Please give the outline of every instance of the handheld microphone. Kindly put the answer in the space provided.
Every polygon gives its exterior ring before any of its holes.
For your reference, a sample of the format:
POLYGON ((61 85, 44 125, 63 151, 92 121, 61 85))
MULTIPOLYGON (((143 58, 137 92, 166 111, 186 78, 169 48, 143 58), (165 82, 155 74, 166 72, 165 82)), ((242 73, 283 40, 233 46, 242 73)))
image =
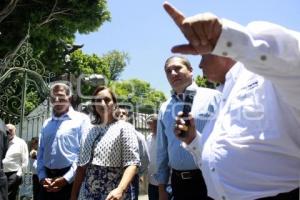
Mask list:
MULTIPOLYGON (((185 91, 185 96, 183 110, 183 117, 185 121, 185 125, 188 127, 190 125, 190 121, 188 120, 188 116, 191 111, 194 98, 195 94, 196 94, 196 90, 191 88, 192 89, 187 88, 185 91)), ((178 134, 179 137, 186 137, 187 131, 188 130, 182 130, 181 133, 178 134)))

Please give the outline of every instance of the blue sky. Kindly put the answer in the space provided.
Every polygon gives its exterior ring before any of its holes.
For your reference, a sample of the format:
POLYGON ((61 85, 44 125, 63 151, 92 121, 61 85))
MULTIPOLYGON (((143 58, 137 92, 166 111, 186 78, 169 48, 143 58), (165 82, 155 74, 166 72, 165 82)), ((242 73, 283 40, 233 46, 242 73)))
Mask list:
MULTIPOLYGON (((170 87, 166 78, 163 68, 165 60, 172 55, 170 49, 173 45, 187 42, 162 7, 164 1, 158 0, 108 0, 108 8, 111 13, 112 18, 111 22, 107 22, 96 31, 87 35, 77 35, 76 39, 76 43, 84 45, 83 51, 89 54, 93 53, 101 55, 115 49, 129 53, 130 58, 130 62, 121 76, 121 80, 136 78, 149 82, 153 88, 163 91, 169 97, 170 87)), ((246 1, 238 0, 212 0, 208 1, 198 0, 189 1, 179 0, 168 1, 182 11, 187 17, 202 12, 211 12, 220 17, 229 19, 237 22, 243 25, 255 20, 264 20, 274 22, 300 32, 300 4, 299 0, 251 0, 246 1)), ((188 56, 194 68, 194 75, 202 74, 198 67, 200 56, 188 56)))

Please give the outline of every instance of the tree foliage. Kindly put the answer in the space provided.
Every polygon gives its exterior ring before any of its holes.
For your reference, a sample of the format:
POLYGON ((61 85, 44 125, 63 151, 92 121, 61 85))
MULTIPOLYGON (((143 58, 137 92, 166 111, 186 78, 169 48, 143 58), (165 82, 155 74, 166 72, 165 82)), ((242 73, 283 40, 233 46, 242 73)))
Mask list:
MULTIPOLYGON (((76 79, 81 74, 91 74, 95 73, 105 75, 108 80, 117 80, 130 59, 126 53, 117 51, 111 51, 101 56, 84 54, 82 51, 76 51, 71 54, 71 61, 67 63, 64 62, 66 51, 66 44, 72 44, 75 38, 76 33, 86 34, 96 30, 106 21, 110 21, 110 14, 107 8, 107 4, 106 0, 50 0, 46 1, 26 0, 5 0, 0 2, 0 58, 12 57, 17 53, 16 49, 22 42, 28 33, 30 34, 29 42, 32 46, 32 56, 43 63, 47 72, 51 72, 56 75, 55 80, 59 79, 60 75, 65 74, 67 69, 70 74, 76 79)), ((26 107, 26 115, 42 101, 38 93, 28 88, 26 107)), ((82 90, 88 93, 92 89, 88 86, 84 85, 82 90)), ((20 93, 21 87, 14 86, 15 93, 20 93)), ((19 112, 17 108, 16 113, 19 112)))
POLYGON ((76 76, 78 76, 83 73, 84 74, 101 74, 105 76, 109 81, 113 81, 118 80, 119 77, 124 70, 126 66, 129 61, 129 56, 126 52, 122 52, 115 50, 106 53, 101 56, 94 54, 91 55, 85 54, 80 50, 74 52, 71 57, 71 65, 73 66, 70 72, 76 76))
POLYGON ((204 77, 202 77, 198 75, 195 80, 196 84, 200 87, 215 89, 216 88, 216 84, 213 83, 208 81, 208 79, 204 77))
POLYGON ((123 81, 117 82, 112 82, 111 86, 117 95, 118 99, 121 104, 127 104, 133 107, 133 110, 137 112, 148 113, 150 113, 157 112, 158 108, 159 108, 160 104, 166 100, 166 98, 163 92, 155 90, 156 89, 151 88, 150 84, 144 81, 137 79, 132 79, 130 80, 123 81))
MULTIPOLYGON (((0 30, 1 34, 0 39, 0 57, 2 58, 13 52, 16 47, 25 36, 29 29, 30 33, 30 42, 32 45, 35 57, 40 59, 49 70, 56 73, 58 75, 64 73, 63 67, 63 60, 62 55, 64 51, 64 43, 61 41, 72 43, 77 32, 82 33, 88 33, 96 30, 106 21, 110 20, 110 15, 105 0, 49 0, 45 1, 25 0, 19 0, 14 8, 9 15, 4 18, 1 23, 0 30)), ((0 4, 4 9, 10 7, 7 5, 13 1, 13 0, 1 2, 0 4)), ((3 14, 6 10, 1 10, 3 14)))
MULTIPOLYGON (((94 54, 91 55, 85 54, 80 50, 73 52, 71 57, 71 61, 70 65, 72 65, 70 73, 77 78, 81 76, 82 77, 86 75, 99 74, 103 75, 108 83, 118 80, 120 75, 124 70, 126 66, 129 61, 129 57, 127 53, 114 50, 107 53, 101 56, 94 54)), ((90 95, 93 91, 94 87, 89 84, 82 84, 80 89, 82 94, 86 95, 90 95)))

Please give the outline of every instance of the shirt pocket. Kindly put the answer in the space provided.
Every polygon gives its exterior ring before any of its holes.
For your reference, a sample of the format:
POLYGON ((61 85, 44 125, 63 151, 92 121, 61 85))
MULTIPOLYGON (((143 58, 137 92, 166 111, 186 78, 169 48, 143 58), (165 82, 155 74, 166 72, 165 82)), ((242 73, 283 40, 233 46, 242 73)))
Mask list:
POLYGON ((228 110, 227 116, 225 118, 225 123, 227 126, 228 131, 234 135, 250 136, 259 137, 259 134, 263 131, 265 114, 264 109, 263 101, 264 97, 260 95, 261 91, 258 89, 252 89, 248 90, 247 88, 239 91, 235 97, 233 98, 228 110))

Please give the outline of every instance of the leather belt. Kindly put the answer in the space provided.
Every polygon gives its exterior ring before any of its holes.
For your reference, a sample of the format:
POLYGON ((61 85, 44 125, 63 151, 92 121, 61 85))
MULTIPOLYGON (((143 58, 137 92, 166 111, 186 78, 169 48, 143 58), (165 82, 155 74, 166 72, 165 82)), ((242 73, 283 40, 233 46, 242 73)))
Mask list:
POLYGON ((72 167, 70 166, 68 167, 67 167, 59 169, 54 169, 46 168, 46 172, 49 177, 55 177, 62 176, 72 167))
POLYGON ((199 169, 191 170, 186 170, 184 171, 172 169, 172 173, 173 173, 177 176, 181 178, 182 180, 186 180, 191 179, 196 176, 200 176, 202 174, 200 170, 199 169))

